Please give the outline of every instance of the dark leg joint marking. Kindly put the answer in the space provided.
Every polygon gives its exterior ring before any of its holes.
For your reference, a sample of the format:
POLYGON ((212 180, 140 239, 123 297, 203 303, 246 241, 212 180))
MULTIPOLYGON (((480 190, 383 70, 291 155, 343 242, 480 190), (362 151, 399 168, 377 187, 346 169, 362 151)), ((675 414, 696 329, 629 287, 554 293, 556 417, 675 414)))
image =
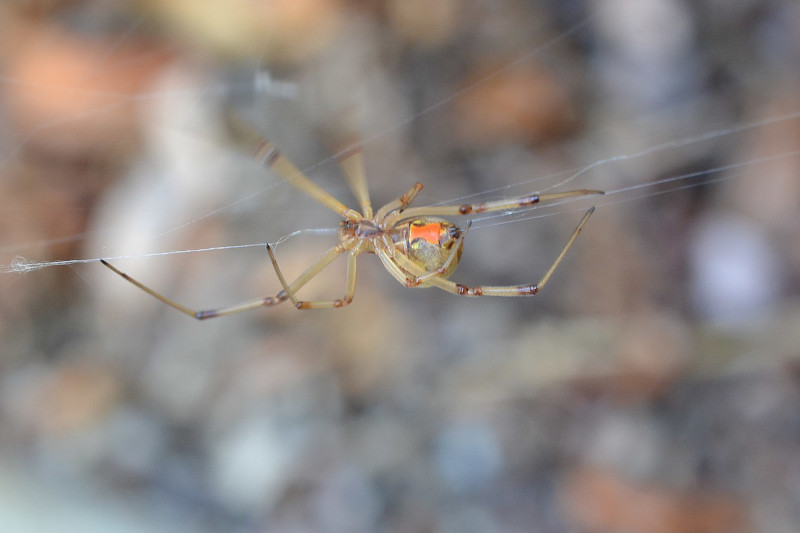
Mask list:
POLYGON ((347 297, 343 299, 338 299, 333 302, 333 307, 336 308, 340 308, 350 304, 352 302, 352 298, 347 298, 347 297))
POLYGON ((479 286, 474 287, 470 288, 462 284, 456 284, 456 290, 458 295, 465 296, 483 296, 483 289, 479 286))
POLYGON ((535 194, 528 197, 522 199, 519 203, 520 206, 530 205, 538 203, 540 200, 539 194, 535 194))
POLYGON ((194 318, 201 320, 212 318, 218 316, 218 312, 213 310, 209 310, 207 311, 199 311, 194 314, 194 318))
POLYGON ((280 156, 280 152, 270 142, 263 141, 255 151, 255 157, 261 161, 266 167, 272 167, 280 156))
POLYGON ((459 207, 459 213, 463 215, 473 213, 481 213, 485 212, 487 208, 486 204, 466 204, 459 207))
POLYGON ((518 294, 524 296, 528 296, 537 294, 539 290, 539 285, 528 285, 526 286, 520 286, 518 289, 518 294))

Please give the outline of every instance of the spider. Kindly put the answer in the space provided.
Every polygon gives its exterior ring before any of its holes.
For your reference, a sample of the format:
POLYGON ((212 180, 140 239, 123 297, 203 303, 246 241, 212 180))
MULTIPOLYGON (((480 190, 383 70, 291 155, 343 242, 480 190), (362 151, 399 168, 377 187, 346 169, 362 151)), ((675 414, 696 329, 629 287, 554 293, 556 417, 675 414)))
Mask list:
POLYGON ((471 204, 409 207, 423 186, 418 182, 402 196, 373 212, 369 196, 361 148, 353 146, 337 154, 336 158, 352 191, 360 204, 361 212, 349 208, 309 179, 268 141, 252 133, 255 148, 254 157, 264 166, 323 205, 338 213, 341 217, 337 243, 289 284, 283 276, 271 246, 265 246, 282 288, 276 295, 248 301, 227 307, 197 311, 176 302, 138 281, 103 259, 101 263, 135 286, 168 305, 198 320, 213 318, 276 305, 289 300, 299 309, 341 308, 351 303, 355 292, 357 256, 363 253, 376 254, 389 274, 407 287, 436 287, 459 296, 529 296, 537 294, 549 280, 595 209, 591 208, 586 212, 552 264, 537 283, 505 286, 466 286, 447 279, 455 270, 462 253, 464 239, 472 222, 463 229, 440 217, 518 209, 535 204, 569 197, 600 194, 604 191, 582 189, 548 194, 530 194, 510 199, 471 204), (301 288, 342 254, 347 254, 346 292, 342 298, 325 301, 300 301, 296 295, 301 288))

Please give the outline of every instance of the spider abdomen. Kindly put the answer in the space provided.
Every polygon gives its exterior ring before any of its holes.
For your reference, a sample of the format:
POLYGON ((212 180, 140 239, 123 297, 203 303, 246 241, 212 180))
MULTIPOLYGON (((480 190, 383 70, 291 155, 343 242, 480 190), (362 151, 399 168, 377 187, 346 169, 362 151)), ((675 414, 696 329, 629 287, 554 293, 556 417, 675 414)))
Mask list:
POLYGON ((425 218, 413 219, 405 223, 404 232, 404 246, 406 255, 415 263, 429 272, 441 270, 440 275, 446 278, 455 270, 462 252, 463 242, 460 238, 462 231, 455 225, 441 218, 425 218), (458 247, 455 251, 455 256, 450 259, 454 245, 458 247))

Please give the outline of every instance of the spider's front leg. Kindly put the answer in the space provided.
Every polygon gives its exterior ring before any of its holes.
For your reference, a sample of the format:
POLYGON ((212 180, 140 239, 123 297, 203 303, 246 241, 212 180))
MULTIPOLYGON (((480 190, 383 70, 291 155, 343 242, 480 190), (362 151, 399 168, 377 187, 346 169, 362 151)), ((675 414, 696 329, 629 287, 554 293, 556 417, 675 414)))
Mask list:
POLYGON ((392 258, 399 269, 410 273, 418 278, 428 276, 425 280, 426 285, 434 286, 456 295, 465 296, 498 296, 502 297, 525 296, 531 296, 537 294, 547 283, 575 241, 591 215, 595 212, 595 207, 591 207, 584 215, 576 228, 554 261, 539 281, 534 284, 529 284, 498 286, 477 286, 471 287, 453 282, 444 276, 429 276, 430 273, 406 256, 397 252, 392 258))
POLYGON ((567 198, 591 195, 604 195, 604 191, 584 189, 543 194, 535 193, 513 198, 472 204, 426 206, 409 208, 403 214, 403 218, 410 217, 450 216, 465 215, 501 211, 514 211, 538 204, 556 201, 567 198))
POLYGON ((423 185, 417 181, 411 189, 399 198, 385 205, 379 209, 375 216, 376 221, 389 227, 393 226, 397 219, 406 209, 422 189, 423 185), (391 214, 390 221, 386 218, 391 214))

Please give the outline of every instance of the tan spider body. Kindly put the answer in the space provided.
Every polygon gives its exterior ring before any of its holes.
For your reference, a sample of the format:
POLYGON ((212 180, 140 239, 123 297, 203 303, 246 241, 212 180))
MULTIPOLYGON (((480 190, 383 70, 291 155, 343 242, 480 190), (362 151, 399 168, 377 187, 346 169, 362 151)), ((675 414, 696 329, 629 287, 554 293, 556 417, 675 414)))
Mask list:
POLYGON ((274 295, 219 309, 195 311, 168 298, 124 273, 106 261, 101 260, 104 265, 134 285, 170 306, 196 319, 207 319, 274 305, 290 300, 299 309, 337 308, 347 305, 353 300, 356 278, 356 257, 364 252, 377 255, 388 272, 401 283, 409 287, 435 287, 461 296, 526 296, 536 294, 547 282, 575 240, 595 208, 587 211, 553 263, 537 283, 505 286, 482 286, 468 287, 449 280, 462 255, 464 239, 471 225, 463 229, 440 217, 503 210, 512 210, 538 203, 568 197, 604 193, 592 190, 578 190, 547 194, 532 194, 516 198, 483 203, 420 207, 408 207, 423 187, 418 182, 404 195, 373 212, 370 201, 360 148, 342 151, 337 157, 349 184, 361 207, 361 213, 347 207, 308 178, 271 144, 262 138, 251 136, 256 147, 255 156, 262 164, 299 189, 342 216, 337 243, 289 284, 284 278, 271 247, 267 244, 267 251, 283 289, 274 295), (296 293, 341 254, 347 254, 348 261, 345 294, 341 299, 309 302, 297 300, 296 293))
MULTIPOLYGON (((341 227, 339 234, 340 242, 355 239, 361 241, 363 247, 355 253, 373 253, 391 262, 395 253, 400 253, 426 272, 421 276, 403 272, 403 276, 398 276, 393 268, 389 270, 400 282, 408 286, 431 286, 425 280, 432 272, 446 279, 455 270, 463 249, 463 231, 455 225, 443 219, 432 217, 396 221, 392 226, 376 216, 372 219, 363 219, 356 221, 345 220, 340 223, 341 227)), ((422 184, 415 184, 416 190, 422 189, 422 184)))

